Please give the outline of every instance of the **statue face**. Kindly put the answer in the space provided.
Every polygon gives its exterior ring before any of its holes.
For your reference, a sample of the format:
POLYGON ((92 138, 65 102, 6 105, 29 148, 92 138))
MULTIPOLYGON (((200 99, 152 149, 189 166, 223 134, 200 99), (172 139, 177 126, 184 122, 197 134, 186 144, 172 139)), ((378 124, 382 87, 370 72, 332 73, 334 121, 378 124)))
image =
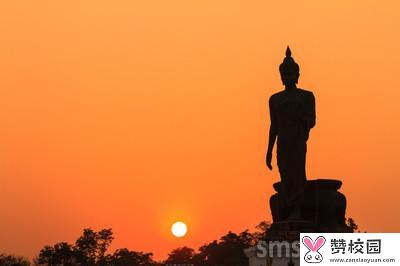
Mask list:
POLYGON ((292 70, 286 70, 285 72, 281 73, 281 78, 284 85, 290 87, 295 86, 293 85, 297 84, 299 76, 299 72, 292 70))

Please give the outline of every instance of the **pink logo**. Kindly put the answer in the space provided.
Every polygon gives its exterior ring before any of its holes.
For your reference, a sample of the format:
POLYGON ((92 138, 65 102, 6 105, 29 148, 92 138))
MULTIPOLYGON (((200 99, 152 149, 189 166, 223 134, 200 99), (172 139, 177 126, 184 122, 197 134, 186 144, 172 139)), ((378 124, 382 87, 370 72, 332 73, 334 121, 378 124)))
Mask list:
POLYGON ((314 242, 309 236, 304 236, 302 239, 303 244, 306 246, 309 251, 305 254, 304 259, 306 262, 311 263, 318 263, 322 262, 323 258, 322 254, 320 254, 318 250, 324 245, 326 240, 323 236, 319 236, 314 242))

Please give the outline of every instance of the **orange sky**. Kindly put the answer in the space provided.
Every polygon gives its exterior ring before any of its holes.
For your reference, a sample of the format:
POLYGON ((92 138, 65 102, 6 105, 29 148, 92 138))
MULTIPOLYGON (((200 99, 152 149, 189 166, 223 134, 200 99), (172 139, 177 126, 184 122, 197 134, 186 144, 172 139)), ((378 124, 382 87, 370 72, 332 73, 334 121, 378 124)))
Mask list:
POLYGON ((196 247, 231 230, 238 231, 252 227, 264 219, 270 220, 268 199, 272 192, 272 183, 280 180, 276 166, 270 174, 264 164, 268 123, 268 97, 282 88, 278 71, 287 43, 291 46, 294 58, 301 66, 300 87, 313 90, 317 101, 317 127, 312 130, 308 156, 308 178, 338 178, 344 181, 342 190, 348 197, 347 213, 369 232, 400 232, 399 191, 400 107, 399 102, 400 22, 398 1, 264 1, 191 0, 111 1, 22 1, 0 2, 0 183, 0 251, 33 257, 44 245, 64 240, 72 243, 86 226, 96 229, 113 227, 116 239, 112 248, 127 247, 134 250, 153 251, 157 258, 163 258, 172 248, 184 245, 196 247), (168 232, 170 224, 179 218, 189 224, 189 235, 182 239, 173 239, 168 232))

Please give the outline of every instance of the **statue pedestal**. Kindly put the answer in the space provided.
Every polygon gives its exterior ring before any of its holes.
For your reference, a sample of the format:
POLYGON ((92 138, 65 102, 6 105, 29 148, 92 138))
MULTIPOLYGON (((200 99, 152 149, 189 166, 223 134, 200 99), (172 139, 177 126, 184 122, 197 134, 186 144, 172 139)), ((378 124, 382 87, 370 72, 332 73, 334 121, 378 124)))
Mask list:
POLYGON ((283 223, 286 226, 290 225, 297 229, 318 232, 347 232, 348 229, 345 223, 346 197, 338 191, 342 185, 342 182, 338 180, 328 179, 318 179, 314 180, 308 180, 306 183, 304 197, 304 201, 300 209, 300 218, 295 220, 290 219, 290 209, 283 203, 283 199, 280 193, 282 183, 278 182, 272 185, 277 193, 271 196, 270 201, 270 205, 273 221, 271 228, 271 230, 282 230, 283 223))
MULTIPOLYGON (((273 242, 278 243, 292 243, 300 240, 300 233, 309 232, 352 232, 352 229, 345 224, 346 199, 344 195, 338 191, 343 183, 340 180, 326 179, 307 180, 305 189, 304 200, 300 208, 300 217, 296 219, 291 219, 290 214, 291 210, 285 205, 282 195, 280 194, 281 186, 280 182, 273 184, 276 193, 270 197, 270 205, 273 221, 271 226, 266 233, 265 239, 268 251, 268 244, 273 242)), ((245 251, 249 258, 250 266, 270 266, 287 265, 290 261, 290 257, 278 257, 274 254, 268 254, 266 258, 260 259, 257 255, 258 248, 256 246, 245 251)), ((300 265, 300 258, 292 258, 293 265, 300 265)))

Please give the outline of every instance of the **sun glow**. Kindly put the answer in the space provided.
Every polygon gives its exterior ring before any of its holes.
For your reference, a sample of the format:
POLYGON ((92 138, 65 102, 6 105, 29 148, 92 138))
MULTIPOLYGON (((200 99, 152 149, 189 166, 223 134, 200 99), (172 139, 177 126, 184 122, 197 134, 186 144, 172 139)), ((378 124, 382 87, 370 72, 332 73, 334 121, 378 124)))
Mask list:
POLYGON ((178 221, 174 223, 171 228, 171 231, 174 236, 180 238, 185 236, 187 232, 187 228, 186 224, 180 221, 178 221))

